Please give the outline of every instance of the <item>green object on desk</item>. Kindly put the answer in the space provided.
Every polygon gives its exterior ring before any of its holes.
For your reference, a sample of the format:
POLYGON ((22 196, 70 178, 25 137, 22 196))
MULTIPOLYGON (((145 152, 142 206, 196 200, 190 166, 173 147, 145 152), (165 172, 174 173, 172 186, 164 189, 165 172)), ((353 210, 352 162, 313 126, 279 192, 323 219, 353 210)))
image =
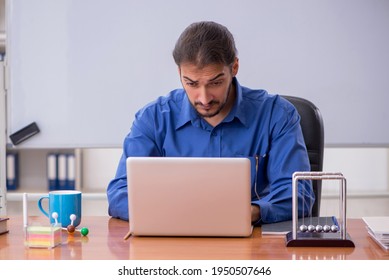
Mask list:
POLYGON ((85 227, 81 229, 80 232, 83 236, 87 236, 89 232, 88 228, 85 228, 85 227))

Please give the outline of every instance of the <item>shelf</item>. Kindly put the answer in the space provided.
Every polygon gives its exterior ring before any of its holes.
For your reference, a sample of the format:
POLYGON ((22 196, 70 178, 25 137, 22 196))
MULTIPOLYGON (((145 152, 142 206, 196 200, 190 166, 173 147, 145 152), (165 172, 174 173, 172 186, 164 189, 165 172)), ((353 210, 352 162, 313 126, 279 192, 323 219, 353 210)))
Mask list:
MULTIPOLYGON (((106 200, 107 198, 106 193, 89 193, 91 192, 85 193, 83 191, 82 195, 82 199, 85 200, 92 200, 90 201, 99 200, 106 200)), ((23 193, 21 192, 8 192, 6 196, 7 196, 7 201, 22 201, 23 197, 23 193)), ((37 193, 39 192, 35 192, 33 193, 28 193, 28 196, 29 200, 37 200, 41 197, 48 194, 48 192, 43 192, 37 193)))

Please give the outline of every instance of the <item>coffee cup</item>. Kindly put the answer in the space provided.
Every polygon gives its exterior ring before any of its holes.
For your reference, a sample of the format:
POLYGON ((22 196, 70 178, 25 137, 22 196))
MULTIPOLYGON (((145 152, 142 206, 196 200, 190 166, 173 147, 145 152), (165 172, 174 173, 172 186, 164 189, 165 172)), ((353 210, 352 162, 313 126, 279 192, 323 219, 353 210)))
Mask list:
POLYGON ((61 223, 62 227, 66 227, 72 223, 70 216, 75 214, 76 218, 73 222, 73 226, 77 227, 81 222, 81 191, 65 190, 60 190, 58 191, 52 191, 48 193, 48 195, 40 197, 38 201, 38 206, 41 212, 50 219, 50 223, 53 224, 57 222, 61 223), (42 205, 42 203, 46 198, 48 201, 48 211, 46 211, 42 205), (57 213, 58 214, 53 217, 53 213, 57 213), (53 218, 57 216, 57 219, 53 218))

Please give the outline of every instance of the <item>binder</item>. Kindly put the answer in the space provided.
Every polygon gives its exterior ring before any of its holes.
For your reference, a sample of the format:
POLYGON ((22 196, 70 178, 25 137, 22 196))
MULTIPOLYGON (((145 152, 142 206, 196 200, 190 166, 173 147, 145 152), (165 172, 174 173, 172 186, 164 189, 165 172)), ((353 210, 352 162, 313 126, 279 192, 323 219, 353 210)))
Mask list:
POLYGON ((69 190, 74 190, 75 188, 75 174, 76 170, 75 165, 75 155, 73 154, 67 154, 66 157, 66 189, 69 190))
POLYGON ((48 187, 49 191, 56 190, 75 190, 75 180, 76 164, 75 155, 71 153, 49 153, 47 156, 47 171, 48 187))
POLYGON ((67 170, 66 172, 67 166, 67 158, 66 154, 60 153, 57 157, 58 167, 58 171, 57 175, 58 181, 58 189, 61 190, 66 190, 67 188, 66 183, 67 185, 67 170))
POLYGON ((19 157, 17 152, 8 152, 6 156, 6 184, 7 190, 16 190, 18 187, 19 172, 18 168, 19 164, 18 165, 19 158, 18 160, 19 157))
POLYGON ((57 158, 57 154, 53 153, 49 153, 47 156, 47 171, 48 187, 49 191, 57 190, 58 188, 58 178, 57 174, 58 170, 57 165, 58 165, 57 158))

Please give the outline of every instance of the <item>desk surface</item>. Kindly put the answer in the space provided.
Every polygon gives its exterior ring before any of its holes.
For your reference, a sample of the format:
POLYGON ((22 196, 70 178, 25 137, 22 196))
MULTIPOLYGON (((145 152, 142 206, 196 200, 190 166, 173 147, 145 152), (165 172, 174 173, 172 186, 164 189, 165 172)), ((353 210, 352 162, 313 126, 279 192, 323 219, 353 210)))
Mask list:
MULTIPOLYGON (((176 238, 170 237, 131 237, 127 240, 123 240, 123 236, 127 233, 129 226, 128 222, 108 217, 83 217, 81 225, 89 228, 90 232, 86 238, 77 233, 70 235, 63 230, 63 244, 53 249, 28 249, 24 247, 24 236, 22 228, 22 217, 11 217, 8 222, 10 233, 0 235, 0 259, 16 260, 21 259, 64 259, 68 260, 77 259, 97 260, 102 259, 137 259, 144 260, 148 259, 187 260, 215 259, 222 260, 250 260, 254 259, 287 260, 293 259, 304 260, 350 260, 389 259, 389 252, 382 249, 369 237, 363 221, 359 219, 349 219, 347 230, 355 244, 355 248, 308 248, 285 247, 285 236, 262 236, 260 228, 255 228, 252 236, 248 238, 203 238, 181 237, 176 238)), ((34 220, 44 225, 47 221, 45 217, 29 217, 34 220)))

